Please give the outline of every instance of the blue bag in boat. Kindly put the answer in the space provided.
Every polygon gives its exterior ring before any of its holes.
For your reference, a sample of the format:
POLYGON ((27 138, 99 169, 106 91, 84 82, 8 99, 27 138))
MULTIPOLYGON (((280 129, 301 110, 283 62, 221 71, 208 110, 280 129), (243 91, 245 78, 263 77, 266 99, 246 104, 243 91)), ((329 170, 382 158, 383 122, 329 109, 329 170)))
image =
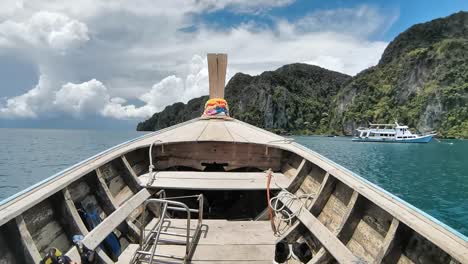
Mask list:
MULTIPOLYGON (((119 241, 116 235, 112 231, 104 240, 101 244, 101 248, 109 254, 113 261, 117 261, 119 256, 121 252, 121 246, 119 241)), ((98 225, 102 222, 102 220, 97 212, 96 208, 88 208, 91 206, 87 206, 87 210, 82 210, 83 215, 86 220, 87 225, 90 230, 94 229, 98 225)))

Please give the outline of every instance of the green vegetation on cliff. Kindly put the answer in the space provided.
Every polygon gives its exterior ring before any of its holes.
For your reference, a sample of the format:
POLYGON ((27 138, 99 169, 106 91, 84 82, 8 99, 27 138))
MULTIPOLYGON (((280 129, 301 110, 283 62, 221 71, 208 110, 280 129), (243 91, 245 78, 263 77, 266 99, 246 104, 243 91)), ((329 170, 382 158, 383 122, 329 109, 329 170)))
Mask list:
POLYGON ((356 127, 372 122, 377 123, 398 121, 422 131, 436 130, 440 136, 468 138, 468 13, 460 12, 449 17, 414 26, 401 34, 387 47, 378 65, 360 73, 349 83, 341 89, 332 106, 335 110, 331 118, 332 131, 342 134, 350 134, 356 127))
MULTIPOLYGON (((468 12, 460 12, 448 17, 416 25, 401 34, 386 48, 378 65, 365 70, 352 78, 346 75, 306 64, 293 64, 284 66, 275 71, 265 72, 258 76, 251 76, 239 73, 232 78, 226 87, 226 95, 233 117, 263 128, 280 133, 307 134, 350 134, 359 126, 365 126, 370 122, 377 123, 398 121, 422 131, 436 130, 440 136, 449 137, 468 138, 468 12)), ((190 100, 187 104, 177 103, 138 125, 138 130, 157 130, 201 115, 207 96, 190 100)))
MULTIPOLYGON (((340 73, 327 70, 316 66, 304 64, 290 64, 282 67, 275 71, 265 72, 258 76, 252 76, 240 73, 233 76, 227 85, 225 95, 229 104, 231 116, 254 125, 279 133, 296 133, 305 134, 326 132, 328 125, 329 106, 333 98, 345 82, 350 80, 350 76, 340 73)), ((190 101, 186 105, 181 103, 173 104, 144 122, 140 123, 136 129, 140 130, 156 130, 200 116, 203 111, 203 107, 208 97, 204 96, 190 101)))

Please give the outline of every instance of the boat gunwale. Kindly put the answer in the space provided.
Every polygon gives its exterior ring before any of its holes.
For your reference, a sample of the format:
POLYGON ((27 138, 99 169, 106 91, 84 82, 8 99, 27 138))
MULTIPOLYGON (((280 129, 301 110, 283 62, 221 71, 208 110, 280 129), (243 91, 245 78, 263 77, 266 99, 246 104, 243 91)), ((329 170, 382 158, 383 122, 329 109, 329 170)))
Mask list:
MULTIPOLYGON (((447 238, 442 240, 450 239, 458 244, 462 247, 467 247, 468 238, 459 232, 423 211, 366 179, 318 153, 295 142, 284 142, 273 142, 269 143, 255 142, 238 142, 246 144, 256 144, 289 151, 298 155, 326 171, 353 189, 384 210, 439 247, 453 257, 462 262, 468 258, 466 253, 451 250, 453 244, 441 243, 440 234, 447 238), (437 235, 431 234, 427 232, 427 228, 437 230, 437 235), (375 199, 377 194, 380 199, 375 199), (425 227, 418 225, 423 223, 425 227)), ((78 163, 10 197, 6 200, 1 201, 0 208, 0 212, 11 206, 16 202, 32 194, 42 186, 47 183, 52 183, 65 177, 74 171, 83 167, 100 158, 105 158, 100 164, 96 164, 78 176, 71 178, 54 189, 54 192, 43 196, 21 207, 6 213, 6 217, 0 218, 0 226, 59 191, 67 186, 73 181, 85 175, 100 165, 104 164, 117 157, 125 154, 136 149, 148 147, 152 142, 147 144, 135 144, 140 141, 197 121, 200 118, 196 118, 177 125, 151 133, 146 134, 136 138, 117 145, 106 150, 78 163), (130 147, 119 152, 125 147, 130 147)), ((237 141, 220 141, 216 140, 198 141, 189 140, 191 141, 178 141, 162 142, 162 144, 173 144, 191 142, 225 142, 234 143, 237 141)), ((240 121, 233 120, 247 126, 260 132, 270 134, 283 139, 289 139, 240 121)))
MULTIPOLYGON (((163 129, 142 135, 111 147, 64 169, 47 178, 40 181, 27 188, 0 201, 0 212, 8 208, 24 198, 28 198, 29 195, 32 195, 47 184, 50 184, 64 178, 75 171, 83 167, 100 158, 104 158, 105 156, 125 147, 128 147, 137 142, 177 128, 197 121, 200 118, 195 118, 185 122, 163 129)), ((7 222, 56 193, 56 191, 43 198, 32 201, 26 206, 21 207, 12 213, 6 212, 6 218, 3 214, 0 218, 0 226, 4 225, 7 222)), ((98 164, 94 167, 87 170, 76 178, 68 179, 58 191, 64 188, 76 180, 84 176, 91 171, 103 164, 110 161, 120 155, 120 156, 137 149, 146 147, 148 145, 137 145, 133 148, 129 148, 126 152, 121 153, 117 152, 113 155, 111 155, 100 164, 98 164)))
MULTIPOLYGON (((297 143, 291 143, 300 148, 304 151, 309 152, 309 154, 315 155, 324 162, 328 162, 333 164, 334 166, 339 167, 339 169, 361 180, 365 183, 371 187, 375 188, 387 195, 420 214, 434 222, 439 225, 443 227, 466 242, 468 242, 468 237, 432 216, 413 205, 409 203, 401 198, 393 194, 374 183, 353 172, 339 164, 327 158, 316 152, 314 152, 301 145, 297 143)), ((365 196, 368 200, 373 201, 363 194, 356 189, 356 191, 365 196)), ((333 176, 336 177, 336 175, 332 173, 333 176)), ((343 180, 340 177, 339 180, 343 180)))
MULTIPOLYGON (((273 144, 273 146, 290 151, 300 156, 328 172, 346 185, 365 197, 371 202, 375 204, 409 227, 453 257, 462 263, 468 262, 468 253, 453 251, 452 247, 438 241, 439 235, 434 235, 429 233, 411 219, 411 216, 415 217, 420 223, 423 223, 456 242, 462 247, 468 248, 468 237, 418 208, 357 174, 316 152, 296 142, 289 143, 291 144, 277 143, 273 144), (320 164, 309 159, 305 155, 293 150, 298 149, 310 155, 310 158, 314 158, 321 162, 320 164), (405 210, 405 213, 400 212, 391 208, 386 204, 394 204, 401 210, 405 210), (371 192, 378 195, 386 201, 381 203, 381 199, 376 199, 375 195, 366 192, 366 189, 371 192), (295 148, 288 148, 287 145, 295 146, 295 148), (356 184, 362 183, 363 186, 356 186, 356 184), (350 176, 351 181, 344 176, 350 176), (353 176, 355 179, 355 183, 352 182, 353 176), (331 166, 331 170, 325 167, 331 166), (406 213, 409 214, 401 218, 406 213), (344 174, 340 176, 340 172, 344 174)), ((263 131, 264 130, 241 121, 238 121, 254 129, 263 131)), ((276 135, 271 132, 265 131, 271 134, 276 135)))
MULTIPOLYGON (((138 142, 161 134, 184 126, 198 121, 207 122, 212 120, 198 117, 163 129, 145 134, 116 145, 105 150, 62 170, 47 178, 42 180, 19 192, 0 201, 0 215, 0 227, 6 223, 34 206, 47 199, 54 194, 66 187, 74 181, 84 176, 88 173, 100 166, 116 158, 132 151, 150 146, 154 142, 138 145, 138 142), (106 158, 98 164, 93 164, 93 167, 85 170, 80 174, 69 179, 59 185, 59 187, 54 188, 53 192, 32 201, 11 211, 7 210, 11 207, 15 206, 15 204, 23 199, 27 199, 37 191, 43 190, 42 188, 54 183, 68 176, 72 173, 87 166, 96 160, 106 158), (126 147, 131 147, 121 152, 118 151, 126 147), (131 144, 137 144, 133 148, 131 144), (108 155, 114 153, 113 155, 108 155)), ((197 142, 227 142, 232 143, 238 141, 204 140, 186 140, 184 141, 161 141, 158 145, 164 144, 164 145, 180 143, 197 142)), ((273 135, 280 138, 285 138, 264 130, 254 127, 258 131, 273 135)), ((218 121, 233 121, 252 126, 248 124, 235 119, 224 120, 212 119, 218 121)), ((260 143, 247 141, 243 141, 238 143, 266 145, 264 143, 260 143)))
MULTIPOLYGON (((371 182, 327 158, 299 144, 294 142, 293 145, 298 148, 322 162, 324 164, 318 164, 310 160, 309 161, 320 167, 357 192, 365 197, 371 202, 375 204, 398 220, 402 223, 408 226, 423 237, 440 248, 448 254, 462 263, 468 262, 468 253, 462 252, 458 250, 452 250, 454 245, 448 245, 442 242, 449 240, 453 241, 463 248, 468 248, 468 237, 418 208, 371 182), (427 227, 438 231, 436 235, 425 230, 423 229, 427 227), (321 165, 327 165, 333 167, 329 171, 321 165), (398 211, 387 204, 392 204, 402 211, 398 211), (446 239, 440 239, 440 235, 444 235, 446 239), (342 176, 350 176, 350 180, 342 176), (420 223, 426 225, 426 227, 421 227, 420 223), (339 175, 341 171, 345 175, 339 175), (376 199, 376 195, 379 195, 379 199, 376 199), (385 198, 385 202, 380 200, 385 198), (414 224, 415 220, 419 223, 414 224), (361 186, 355 186, 361 184, 361 186)), ((307 159, 307 158, 296 152, 295 153, 307 159)))

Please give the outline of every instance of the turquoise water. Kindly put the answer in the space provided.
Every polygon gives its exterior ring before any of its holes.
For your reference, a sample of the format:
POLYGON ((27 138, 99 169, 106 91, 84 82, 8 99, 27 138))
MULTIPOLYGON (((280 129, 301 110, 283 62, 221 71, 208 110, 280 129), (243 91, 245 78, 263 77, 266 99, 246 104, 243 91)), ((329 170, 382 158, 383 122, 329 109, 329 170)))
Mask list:
POLYGON ((34 129, 10 129, 0 128, 0 201, 66 168, 92 156, 113 146, 144 134, 143 132, 127 131, 78 130, 34 129))
MULTIPOLYGON (((352 143, 351 138, 337 137, 333 138, 323 137, 294 137, 297 142, 319 153, 371 181, 452 227, 464 235, 468 235, 468 141, 454 140, 438 142, 434 141, 428 144, 352 143)), ((60 130, 31 129, 0 129, 0 201, 74 164, 115 145, 145 134, 141 132, 127 131, 60 130)))
POLYGON ((365 178, 450 226, 468 237, 468 140, 443 140, 439 142, 434 140, 427 144, 377 143, 352 142, 351 138, 339 137, 295 137, 297 142, 319 153, 365 178))

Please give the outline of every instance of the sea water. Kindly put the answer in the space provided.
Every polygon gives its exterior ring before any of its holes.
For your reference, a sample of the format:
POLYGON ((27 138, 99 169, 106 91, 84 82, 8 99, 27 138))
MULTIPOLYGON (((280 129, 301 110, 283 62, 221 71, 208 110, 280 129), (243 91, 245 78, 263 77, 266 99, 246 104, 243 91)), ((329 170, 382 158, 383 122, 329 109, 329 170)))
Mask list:
POLYGON ((387 143, 353 142, 347 137, 301 137, 295 137, 297 142, 319 153, 361 176, 427 213, 468 237, 468 140, 433 140, 428 144, 414 143, 387 143))
MULTIPOLYGON (((295 141, 317 152, 356 173, 424 211, 468 237, 468 140, 451 140, 433 141, 427 144, 377 143, 352 142, 350 137, 334 137, 296 136, 295 141)), ((74 130, 17 129, 0 129, 0 201, 74 164, 124 141, 143 135, 145 133, 132 131, 74 130)))

